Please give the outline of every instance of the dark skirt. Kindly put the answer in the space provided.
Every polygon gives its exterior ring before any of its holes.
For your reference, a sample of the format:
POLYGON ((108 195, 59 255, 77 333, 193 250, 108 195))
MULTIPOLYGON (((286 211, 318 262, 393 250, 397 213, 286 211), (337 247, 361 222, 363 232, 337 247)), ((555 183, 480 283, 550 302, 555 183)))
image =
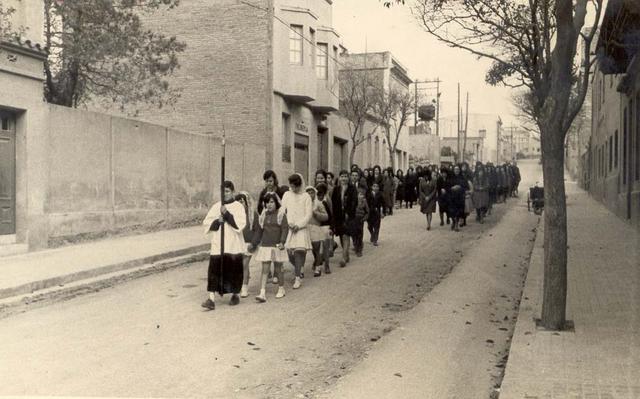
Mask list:
POLYGON ((221 257, 218 255, 211 255, 208 270, 208 277, 207 292, 217 292, 221 295, 227 293, 238 294, 241 289, 243 281, 243 254, 224 254, 223 259, 223 264, 221 264, 221 257))
POLYGON ((472 197, 475 208, 478 209, 487 208, 489 204, 489 195, 488 191, 484 190, 480 190, 482 191, 474 191, 472 197))
POLYGON ((405 190, 404 185, 403 183, 399 183, 396 189, 396 201, 398 201, 403 202, 405 197, 405 190))
POLYGON ((462 189, 458 191, 453 191, 450 195, 450 200, 448 210, 448 215, 451 217, 456 217, 460 218, 464 217, 465 211, 465 193, 462 189))
POLYGON ((423 200, 420 205, 421 205, 421 212, 425 214, 430 213, 434 213, 436 210, 436 196, 434 195, 429 199, 431 200, 423 200))
POLYGON ((364 220, 360 218, 356 217, 357 218, 349 219, 345 224, 345 232, 344 234, 352 237, 357 236, 357 235, 362 233, 364 225, 364 220))

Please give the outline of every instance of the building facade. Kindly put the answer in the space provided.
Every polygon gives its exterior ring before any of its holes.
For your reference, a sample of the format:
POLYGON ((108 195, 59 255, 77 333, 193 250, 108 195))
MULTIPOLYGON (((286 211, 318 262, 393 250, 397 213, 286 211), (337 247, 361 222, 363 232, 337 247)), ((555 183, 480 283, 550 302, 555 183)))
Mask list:
POLYGON ((26 29, 19 39, 6 37, 6 41, 0 41, 0 130, 0 256, 41 248, 46 245, 46 224, 44 220, 46 193, 43 183, 46 179, 46 167, 39 162, 47 150, 46 121, 46 108, 43 102, 43 62, 47 54, 39 43, 41 43, 44 11, 42 2, 4 1, 5 7, 12 7, 17 11, 10 17, 13 28, 22 27, 26 29))
MULTIPOLYGON (((499 115, 489 114, 478 114, 470 113, 468 117, 467 137, 483 138, 482 142, 481 157, 484 162, 503 162, 503 159, 498 148, 503 149, 500 142, 500 138, 504 135, 503 130, 502 121, 499 115)), ((440 135, 442 139, 441 147, 445 147, 444 140, 447 139, 447 144, 453 152, 458 153, 458 146, 457 142, 458 132, 458 120, 457 116, 448 116, 440 118, 440 135), (452 143, 451 139, 454 139, 452 143)), ((460 132, 460 152, 462 151, 463 143, 462 137, 464 132, 460 132)), ((462 129, 464 129, 465 118, 461 118, 462 129)), ((474 150, 467 145, 467 151, 474 150)))
MULTIPOLYGON (((408 70, 389 52, 381 52, 377 53, 355 54, 344 54, 341 59, 342 71, 340 75, 341 80, 348 79, 349 73, 367 77, 368 84, 372 85, 377 90, 383 90, 387 92, 391 90, 409 91, 409 86, 412 82, 408 75, 408 70)), ((409 142, 410 121, 407 122, 400 132, 396 148, 392 156, 389 150, 389 140, 383 132, 383 127, 372 113, 361 128, 365 140, 355 148, 353 162, 363 168, 379 165, 383 167, 394 166, 394 168, 406 170, 409 165, 409 157, 410 153, 409 142)), ((353 147, 348 120, 338 112, 329 117, 335 135, 343 144, 342 150, 346 157, 347 163, 353 147)), ((390 137, 392 144, 395 139, 395 132, 392 128, 390 137)), ((334 153, 340 153, 337 149, 334 153)))
MULTIPOLYGON (((342 146, 346 145, 346 138, 333 135, 328 116, 338 109, 339 97, 338 63, 342 49, 339 36, 332 26, 332 0, 260 0, 249 3, 232 0, 220 0, 213 3, 206 0, 194 0, 182 3, 175 9, 144 17, 147 25, 186 42, 187 48, 180 58, 181 67, 171 79, 171 87, 181 89, 181 97, 174 105, 165 109, 145 109, 140 112, 141 119, 176 129, 221 137, 224 131, 228 141, 240 144, 246 143, 265 146, 265 169, 274 169, 283 181, 290 173, 299 172, 308 180, 311 171, 317 168, 333 169, 332 165, 343 162, 342 146)), ((252 191, 259 187, 243 187, 252 191)))
POLYGON ((588 145, 588 153, 583 156, 585 186, 593 196, 619 217, 640 228, 640 58, 638 50, 638 32, 640 32, 640 4, 632 0, 610 0, 603 18, 596 50, 597 58, 592 85, 592 132, 588 145))
POLYGON ((411 156, 411 166, 430 164, 440 165, 440 158, 441 142, 440 137, 434 134, 429 124, 425 122, 420 122, 415 129, 412 125, 409 130, 409 148, 411 156))

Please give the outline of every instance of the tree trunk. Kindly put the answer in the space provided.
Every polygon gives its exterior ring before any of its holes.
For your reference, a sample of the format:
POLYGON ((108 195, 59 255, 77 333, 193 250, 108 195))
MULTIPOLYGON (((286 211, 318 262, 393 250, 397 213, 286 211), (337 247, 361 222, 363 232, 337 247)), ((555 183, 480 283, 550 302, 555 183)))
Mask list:
POLYGON ((350 152, 349 161, 350 163, 348 167, 348 170, 350 170, 352 164, 353 165, 355 162, 355 157, 356 147, 355 143, 352 142, 352 146, 350 152))
POLYGON ((550 330, 561 330, 565 327, 566 315, 567 279, 567 221, 564 176, 564 156, 563 135, 559 126, 541 127, 541 143, 543 156, 544 206, 544 271, 543 300, 541 322, 542 326, 550 330))
POLYGON ((389 155, 390 156, 389 161, 389 166, 394 170, 396 170, 394 159, 394 149, 390 147, 388 147, 389 155))

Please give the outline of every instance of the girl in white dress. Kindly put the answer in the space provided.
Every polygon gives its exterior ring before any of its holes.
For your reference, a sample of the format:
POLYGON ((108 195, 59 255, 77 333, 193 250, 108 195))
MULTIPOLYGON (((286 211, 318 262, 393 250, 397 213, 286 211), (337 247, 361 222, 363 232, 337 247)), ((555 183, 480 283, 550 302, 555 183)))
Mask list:
POLYGON ((285 247, 290 253, 295 272, 295 277, 293 288, 298 289, 301 285, 301 275, 306 258, 306 252, 312 248, 311 242, 309 234, 308 224, 312 217, 312 202, 311 198, 304 190, 304 178, 299 174, 294 174, 289 177, 290 190, 285 193, 282 200, 282 207, 287 217, 289 229, 285 247))
POLYGON ((287 254, 284 248, 288 232, 288 225, 286 216, 283 210, 280 206, 280 201, 277 193, 266 193, 264 196, 265 206, 262 212, 258 218, 258 226, 255 232, 251 246, 251 250, 254 250, 259 244, 259 248, 254 256, 257 261, 262 263, 261 284, 260 292, 256 299, 259 302, 266 302, 266 285, 272 261, 274 264, 275 274, 278 279, 279 288, 275 298, 281 298, 285 296, 283 272, 282 263, 287 261, 287 254))

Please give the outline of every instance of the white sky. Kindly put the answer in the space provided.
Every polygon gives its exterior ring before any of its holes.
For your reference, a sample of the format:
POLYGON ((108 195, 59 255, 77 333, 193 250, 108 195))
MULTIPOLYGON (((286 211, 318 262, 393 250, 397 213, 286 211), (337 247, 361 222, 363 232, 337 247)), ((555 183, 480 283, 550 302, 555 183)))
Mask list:
MULTIPOLYGON (((490 63, 479 59, 462 50, 449 48, 424 32, 411 14, 409 5, 385 8, 379 0, 333 0, 333 21, 334 27, 342 37, 343 45, 352 53, 365 52, 365 43, 368 52, 389 51, 408 69, 410 78, 420 80, 440 78, 443 82, 440 87, 441 95, 441 116, 455 115, 457 103, 457 83, 461 83, 461 103, 464 108, 465 94, 469 90, 470 101, 469 113, 488 113, 500 115, 506 126, 514 122, 517 111, 511 104, 510 95, 512 89, 487 85, 483 79, 490 63)), ((431 98, 435 97, 435 85, 432 89, 422 92, 431 98)))

